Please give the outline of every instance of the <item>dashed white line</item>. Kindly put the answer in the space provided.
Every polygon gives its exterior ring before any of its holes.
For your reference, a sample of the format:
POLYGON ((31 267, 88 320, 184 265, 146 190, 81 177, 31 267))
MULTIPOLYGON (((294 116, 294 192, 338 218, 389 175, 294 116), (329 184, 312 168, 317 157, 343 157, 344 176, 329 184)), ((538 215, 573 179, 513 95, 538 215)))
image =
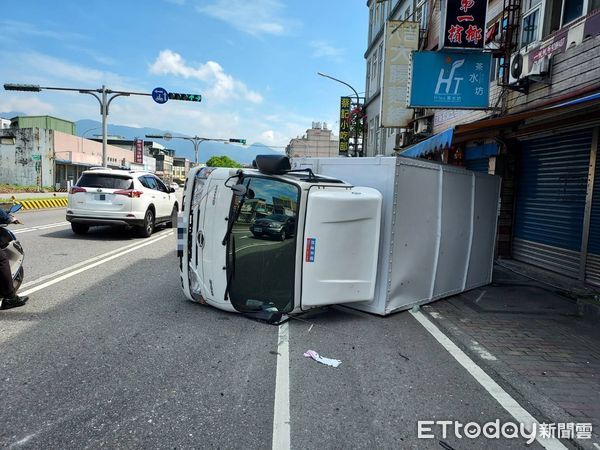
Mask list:
MULTIPOLYGON (((457 346, 433 323, 419 311, 410 311, 413 316, 451 355, 458 362, 462 365, 491 396, 518 422, 523 424, 529 431, 531 425, 536 424, 538 431, 540 423, 518 403, 482 369, 457 346)), ((567 449, 558 439, 554 438, 543 439, 538 436, 535 438, 543 447, 549 450, 565 450, 567 449)))
POLYGON ((272 450, 286 450, 290 449, 290 418, 289 395, 289 328, 287 322, 279 326, 278 339, 276 377, 274 407, 272 446, 272 450))

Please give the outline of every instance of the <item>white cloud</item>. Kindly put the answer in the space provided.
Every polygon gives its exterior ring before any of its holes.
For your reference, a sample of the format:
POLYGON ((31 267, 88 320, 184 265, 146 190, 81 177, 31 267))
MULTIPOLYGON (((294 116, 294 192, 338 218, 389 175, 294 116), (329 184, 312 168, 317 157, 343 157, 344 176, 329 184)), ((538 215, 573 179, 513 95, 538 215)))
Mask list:
POLYGON ((11 96, 7 98, 0 98, 0 111, 4 111, 6 112, 11 111, 22 112, 31 115, 51 115, 54 111, 54 107, 51 105, 42 101, 35 97, 11 96))
POLYGON ((335 47, 328 42, 320 40, 310 42, 311 47, 313 47, 313 51, 312 56, 315 58, 328 58, 333 60, 337 62, 342 62, 342 57, 346 51, 344 49, 335 47))
POLYGON ((62 29, 53 30, 45 28, 41 28, 33 24, 26 22, 11 20, 0 20, 0 35, 2 38, 9 39, 13 38, 23 40, 23 36, 29 36, 54 39, 60 41, 80 40, 87 39, 84 35, 72 32, 62 29))
POLYGON ((297 26, 297 22, 282 18, 280 14, 284 7, 281 0, 214 0, 211 4, 196 7, 197 11, 223 21, 241 31, 255 36, 264 34, 275 35, 282 35, 297 26))
POLYGON ((268 143, 271 144, 275 142, 275 132, 272 130, 267 130, 269 131, 265 131, 260 134, 260 139, 267 142, 264 143, 268 143))
POLYGON ((171 75, 180 76, 186 78, 194 78, 206 82, 209 86, 206 92, 206 97, 216 101, 223 101, 231 99, 242 98, 256 104, 263 101, 262 96, 258 93, 249 89, 243 82, 234 79, 231 75, 227 74, 217 62, 209 61, 196 67, 189 66, 181 55, 168 49, 160 52, 154 63, 150 67, 150 73, 158 75, 171 75))

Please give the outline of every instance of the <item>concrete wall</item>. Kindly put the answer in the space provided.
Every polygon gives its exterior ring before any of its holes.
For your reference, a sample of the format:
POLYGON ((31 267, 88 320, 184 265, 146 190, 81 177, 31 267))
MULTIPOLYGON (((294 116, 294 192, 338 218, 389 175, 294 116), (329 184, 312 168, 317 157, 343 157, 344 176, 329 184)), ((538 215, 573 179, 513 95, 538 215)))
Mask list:
POLYGON ((52 131, 36 128, 27 129, 6 129, 0 130, 0 183, 45 186, 53 186, 53 170, 52 131), (33 155, 40 155, 41 161, 35 161, 33 155))

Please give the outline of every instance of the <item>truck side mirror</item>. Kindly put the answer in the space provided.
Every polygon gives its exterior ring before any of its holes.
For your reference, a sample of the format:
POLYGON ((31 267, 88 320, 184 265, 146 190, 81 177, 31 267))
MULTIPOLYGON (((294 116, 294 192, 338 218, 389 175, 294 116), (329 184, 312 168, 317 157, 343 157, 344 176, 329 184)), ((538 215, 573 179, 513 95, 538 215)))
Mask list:
POLYGON ((234 195, 240 196, 240 197, 246 194, 247 189, 245 188, 247 187, 242 184, 238 184, 231 186, 230 190, 231 189, 233 191, 234 195))

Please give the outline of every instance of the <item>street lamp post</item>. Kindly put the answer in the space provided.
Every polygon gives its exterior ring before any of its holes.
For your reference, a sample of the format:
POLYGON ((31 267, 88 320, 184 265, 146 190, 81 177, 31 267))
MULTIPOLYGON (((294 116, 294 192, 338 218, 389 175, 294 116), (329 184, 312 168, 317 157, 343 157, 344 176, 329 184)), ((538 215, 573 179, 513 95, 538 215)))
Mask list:
POLYGON ((107 168, 107 118, 109 111, 109 105, 116 97, 123 96, 137 95, 146 96, 151 96, 152 94, 146 93, 122 91, 115 91, 108 89, 103 85, 101 89, 81 89, 73 88, 49 87, 36 85, 18 84, 4 84, 4 90, 38 92, 44 90, 52 90, 77 92, 92 95, 97 99, 100 105, 100 110, 102 118, 102 165, 107 168))
MULTIPOLYGON (((356 99, 356 103, 357 107, 360 107, 360 99, 357 91, 349 84, 343 81, 321 72, 317 72, 318 76, 322 76, 343 84, 348 87, 354 92, 356 99)), ((354 156, 358 156, 358 133, 355 126, 353 128, 354 144, 354 156)))
POLYGON ((199 144, 205 141, 230 142, 239 142, 245 145, 246 141, 242 139, 233 139, 209 138, 196 136, 192 137, 183 136, 149 135, 145 135, 146 139, 147 138, 163 139, 168 140, 172 138, 176 138, 180 139, 187 140, 193 143, 194 147, 194 154, 195 164, 198 164, 199 144))

